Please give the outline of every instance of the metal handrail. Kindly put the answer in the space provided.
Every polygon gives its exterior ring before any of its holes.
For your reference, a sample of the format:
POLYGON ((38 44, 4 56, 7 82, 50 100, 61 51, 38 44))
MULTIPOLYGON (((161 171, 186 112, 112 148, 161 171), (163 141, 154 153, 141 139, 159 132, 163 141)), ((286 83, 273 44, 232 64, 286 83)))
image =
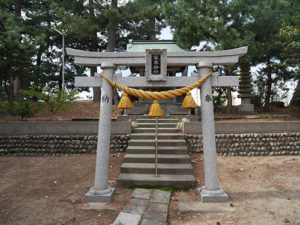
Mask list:
POLYGON ((155 139, 155 172, 154 176, 156 177, 160 176, 158 174, 158 170, 157 166, 158 162, 157 158, 158 146, 158 119, 156 116, 156 124, 155 139))

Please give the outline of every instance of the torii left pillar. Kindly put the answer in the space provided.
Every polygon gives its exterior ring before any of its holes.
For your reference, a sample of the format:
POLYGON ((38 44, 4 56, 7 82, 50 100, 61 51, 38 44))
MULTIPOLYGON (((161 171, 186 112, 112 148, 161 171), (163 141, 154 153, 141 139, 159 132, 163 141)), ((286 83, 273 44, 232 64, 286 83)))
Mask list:
MULTIPOLYGON (((88 202, 111 202, 112 198, 116 188, 109 187, 108 184, 109 155, 110 143, 111 123, 112 103, 112 87, 107 81, 103 81, 101 88, 100 111, 99 120, 98 135, 97 154, 96 158, 95 181, 94 185, 86 194, 84 199, 88 202)), ((112 79, 115 69, 115 65, 111 63, 104 63, 100 65, 105 75, 110 79, 112 79)))

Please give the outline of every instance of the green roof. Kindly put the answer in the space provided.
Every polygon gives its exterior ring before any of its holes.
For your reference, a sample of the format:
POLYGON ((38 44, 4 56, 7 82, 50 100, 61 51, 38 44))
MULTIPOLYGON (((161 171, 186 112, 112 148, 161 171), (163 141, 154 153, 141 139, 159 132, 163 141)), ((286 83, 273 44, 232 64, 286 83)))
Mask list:
POLYGON ((176 45, 173 40, 142 40, 138 41, 132 40, 130 39, 128 44, 127 45, 127 51, 130 52, 144 52, 146 48, 147 49, 167 49, 168 52, 184 52, 185 50, 176 45))

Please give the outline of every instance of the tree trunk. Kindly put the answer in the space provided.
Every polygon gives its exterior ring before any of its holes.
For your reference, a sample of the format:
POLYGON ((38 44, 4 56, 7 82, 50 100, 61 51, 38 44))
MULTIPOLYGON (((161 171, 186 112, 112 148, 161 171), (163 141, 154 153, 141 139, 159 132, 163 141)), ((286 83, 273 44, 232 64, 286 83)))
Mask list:
POLYGON ((19 77, 17 76, 14 80, 13 91, 15 98, 21 97, 20 96, 20 89, 21 83, 19 77))
POLYGON ((264 110, 265 112, 269 112, 270 108, 270 101, 272 86, 272 78, 271 74, 272 76, 271 70, 272 69, 268 68, 267 73, 267 89, 266 93, 265 102, 264 110))
POLYGON ((149 40, 156 40, 155 29, 155 16, 154 18, 150 18, 150 22, 149 20, 151 28, 151 32, 150 37, 147 37, 151 39, 149 40))
POLYGON ((7 96, 9 96, 9 86, 8 88, 9 84, 9 81, 5 80, 4 81, 4 89, 7 96))
POLYGON ((16 16, 20 17, 21 15, 21 7, 20 0, 15 0, 15 12, 16 16))
MULTIPOLYGON (((13 91, 14 97, 20 97, 20 91, 21 81, 19 77, 19 76, 16 75, 14 80, 13 81, 14 85, 13 83, 13 91)), ((21 17, 21 7, 20 0, 15 0, 15 13, 17 17, 21 17)), ((21 36, 19 41, 21 42, 21 36)))
MULTIPOLYGON (((116 28, 117 24, 108 24, 110 25, 110 29, 108 31, 108 40, 106 48, 107 53, 108 52, 113 52, 115 50, 116 44, 116 28)), ((111 5, 111 10, 116 9, 117 9, 118 4, 118 0, 112 0, 111 5)))
MULTIPOLYGON (((227 87, 226 90, 227 105, 226 109, 228 114, 229 113, 232 113, 232 94, 231 89, 232 89, 231 87, 227 87)), ((230 75, 230 71, 226 69, 225 70, 225 76, 229 76, 230 75)))
MULTIPOLYGON (((41 68, 42 58, 42 54, 45 48, 46 50, 48 46, 49 47, 48 45, 44 47, 45 46, 41 45, 37 53, 36 68, 35 75, 36 73, 36 77, 37 79, 40 75, 41 70, 40 66, 41 68)), ((45 43, 48 43, 49 40, 47 39, 46 38, 45 43)))
POLYGON ((12 73, 11 71, 10 78, 9 86, 8 95, 8 100, 9 104, 13 104, 14 102, 14 93, 13 82, 13 78, 12 73))
MULTIPOLYGON (((93 87, 93 102, 98 102, 100 101, 101 93, 101 89, 98 87, 93 87)), ((90 76, 93 76, 91 77, 95 76, 95 74, 97 71, 97 67, 91 67, 90 70, 90 76)))
POLYGON ((116 28, 114 27, 115 28, 111 28, 108 32, 108 40, 106 50, 106 52, 113 52, 115 50, 116 42, 116 28))
MULTIPOLYGON (((110 27, 108 31, 108 40, 106 48, 107 53, 108 52, 113 52, 115 50, 116 44, 116 30, 117 24, 112 24, 110 20, 109 24, 109 28, 110 27)), ((117 9, 118 5, 118 0, 112 0, 111 5, 111 10, 117 9)), ((112 20, 113 22, 113 19, 112 20)))
POLYGON ((221 105, 221 97, 223 90, 222 92, 222 88, 219 88, 217 91, 218 94, 217 97, 216 101, 214 105, 214 112, 216 112, 219 105, 221 105))
MULTIPOLYGON (((91 41, 91 50, 94 51, 98 51, 98 42, 97 33, 96 31, 92 34, 91 41)), ((94 87, 93 90, 93 102, 100 102, 101 95, 101 91, 100 87, 94 87)), ((89 0, 90 12, 90 16, 93 17, 94 17, 94 4, 93 0, 89 0)), ((91 67, 90 70, 90 76, 93 77, 97 71, 97 67, 91 67)))
MULTIPOLYGON (((108 40, 106 48, 106 52, 113 52, 115 50, 116 46, 116 24, 109 24, 111 25, 109 30, 108 31, 108 40)), ((119 96, 117 90, 115 89, 113 89, 113 103, 114 105, 118 105, 119 100, 119 96)), ((111 9, 117 9, 118 5, 118 0, 112 0, 111 5, 111 9)))

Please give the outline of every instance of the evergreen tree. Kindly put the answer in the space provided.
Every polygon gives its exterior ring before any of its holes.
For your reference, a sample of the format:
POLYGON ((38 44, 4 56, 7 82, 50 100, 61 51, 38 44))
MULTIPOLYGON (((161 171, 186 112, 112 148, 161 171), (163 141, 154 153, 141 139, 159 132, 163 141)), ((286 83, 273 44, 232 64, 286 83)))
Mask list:
POLYGON ((204 41, 207 43, 202 50, 209 49, 208 45, 215 49, 225 49, 237 47, 245 45, 250 46, 247 55, 241 58, 240 69, 242 74, 249 73, 250 67, 261 64, 268 68, 263 71, 266 78, 265 110, 268 111, 272 86, 278 78, 275 79, 272 77, 285 75, 279 79, 289 80, 293 77, 295 71, 285 71, 289 73, 275 74, 279 67, 274 62, 283 62, 282 52, 282 48, 278 41, 278 36, 281 25, 288 18, 295 16, 295 12, 288 9, 294 8, 295 1, 277 0, 252 1, 248 0, 216 1, 214 0, 198 1, 177 0, 170 3, 169 1, 164 1, 164 11, 167 21, 173 29, 175 39, 182 47, 189 48, 194 45, 198 46, 200 41, 204 41))
MULTIPOLYGON (((164 6, 164 13, 166 14, 167 22, 173 27, 175 40, 183 47, 189 49, 193 46, 198 46, 200 42, 205 43, 201 50, 217 50, 230 49, 248 45, 253 39, 254 34, 249 28, 248 20, 249 20, 250 9, 244 1, 218 1, 208 0, 200 2, 201 1, 188 1, 183 0, 175 2, 177 4, 169 4, 166 0, 164 6)), ((246 79, 242 79, 240 88, 246 92, 241 95, 250 100, 251 86, 251 81, 249 78, 250 63, 249 62, 250 56, 249 54, 241 59, 241 66, 241 77, 247 76, 246 79)), ((231 89, 229 86, 226 90, 227 100, 227 112, 232 113, 232 102, 231 89)), ((234 66, 228 66, 220 67, 223 71, 224 76, 233 74, 236 70, 236 65, 234 66)), ((249 52, 255 52, 250 48, 254 45, 250 45, 249 52)))
POLYGON ((24 24, 24 20, 20 16, 21 8, 26 6, 26 2, 20 1, 5 0, 1 0, 0 3, 0 52, 0 80, 6 92, 10 104, 13 104, 14 98, 14 88, 17 95, 18 95, 21 80, 26 79, 32 72, 32 65, 31 60, 34 54, 35 49, 35 45, 34 41, 30 36, 26 35, 26 27, 24 24))
POLYGON ((295 82, 298 82, 296 87, 292 98, 290 104, 291 106, 300 107, 300 2, 295 0, 291 0, 293 6, 288 9, 290 15, 295 15, 286 18, 279 33, 281 45, 283 49, 282 54, 286 63, 293 66, 296 68, 297 73, 295 77, 295 82))
MULTIPOLYGON (((0 17, 0 78, 1 90, 5 90, 10 102, 13 103, 14 99, 14 88, 19 90, 18 79, 22 89, 31 89, 34 87, 41 91, 43 87, 61 87, 62 68, 61 55, 61 35, 54 31, 53 27, 65 32, 65 45, 69 47, 85 50, 94 51, 121 51, 125 50, 129 39, 153 39, 155 35, 159 33, 162 26, 164 25, 160 8, 160 1, 138 0, 120 4, 117 0, 110 1, 102 0, 66 0, 62 1, 54 0, 50 1, 46 0, 0 0, 0 8, 1 12, 0 17)), ((74 89, 74 75, 85 75, 86 68, 81 66, 75 65, 72 58, 66 56, 65 61, 65 84, 67 89, 74 89)), ((99 99, 100 92, 95 89, 95 99, 99 99)), ((94 75, 96 68, 91 68, 91 75, 94 75)))
MULTIPOLYGON (((52 29, 53 24, 60 22, 55 11, 51 5, 56 1, 40 0, 32 0, 28 1, 16 0, 10 0, 6 1, 2 0, 0 3, 1 8, 0 21, 0 48, 1 52, 0 59, 0 80, 3 88, 6 92, 10 103, 12 104, 14 100, 14 88, 16 95, 20 87, 23 89, 29 89, 35 86, 41 88, 46 86, 53 87, 61 87, 62 64, 60 60, 61 52, 59 48, 61 48, 61 36, 52 29)), ((73 82, 74 78, 74 74, 80 74, 84 72, 84 68, 78 66, 72 63, 73 59, 67 57, 66 75, 66 83, 68 88, 74 88, 73 82)), ((66 40, 66 43, 73 39, 70 35, 66 40)), ((76 43, 80 43, 78 40, 76 43)))
MULTIPOLYGON (((80 43, 86 43, 80 48, 92 51, 121 51, 125 50, 129 39, 150 39, 160 32, 161 29, 164 25, 161 12, 159 5, 160 1, 152 1, 142 0, 130 1, 125 4, 119 4, 117 0, 113 0, 110 2, 89 0, 88 2, 84 1, 76 2, 81 7, 76 7, 66 8, 65 5, 69 6, 68 0, 61 3, 52 4, 53 6, 58 13, 60 19, 70 34, 80 41, 80 43)), ((99 101, 100 97, 100 92, 98 88, 94 88, 94 101, 99 101)), ((95 67, 90 69, 92 77, 96 71, 95 67)))
MULTIPOLYGON (((28 34, 33 35, 36 33, 40 34, 40 40, 37 44, 36 48, 37 48, 36 56, 34 57, 33 62, 35 65, 34 76, 30 80, 31 84, 41 87, 49 86, 52 87, 62 87, 62 71, 63 67, 61 59, 62 51, 62 36, 53 29, 54 27, 62 31, 67 30, 62 24, 53 5, 56 3, 62 1, 32 0, 31 6, 24 12, 28 20, 26 20, 28 34), (60 26, 56 25, 60 23, 60 26)), ((66 56, 65 63, 65 87, 73 89, 74 87, 74 74, 84 74, 85 69, 74 64, 72 58, 66 56)), ((76 40, 74 42, 74 37, 70 34, 66 32, 65 39, 65 46, 71 45, 75 42, 75 46, 80 45, 80 41, 76 40)), ((75 3, 71 6, 78 7, 75 3)))
POLYGON ((23 118, 29 118, 34 117, 34 116, 37 112, 41 110, 41 107, 39 107, 35 105, 29 100, 23 97, 24 96, 19 96, 16 100, 16 104, 12 105, 8 105, 6 108, 7 112, 12 115, 16 116, 20 116, 22 121, 25 119, 23 118))

